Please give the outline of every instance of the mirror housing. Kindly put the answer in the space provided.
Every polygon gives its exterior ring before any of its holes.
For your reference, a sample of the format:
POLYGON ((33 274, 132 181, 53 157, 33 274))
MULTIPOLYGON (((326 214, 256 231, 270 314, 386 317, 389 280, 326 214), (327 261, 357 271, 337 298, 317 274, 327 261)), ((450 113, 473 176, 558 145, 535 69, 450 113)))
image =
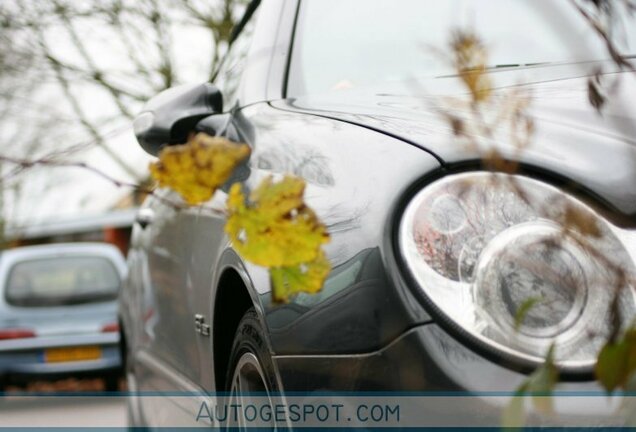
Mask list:
POLYGON ((136 137, 142 148, 150 154, 156 156, 162 147, 173 144, 184 143, 196 125, 201 119, 211 115, 221 113, 223 108, 222 94, 217 87, 210 83, 190 84, 174 87, 163 91, 148 101, 140 113, 134 120, 133 124, 136 137))

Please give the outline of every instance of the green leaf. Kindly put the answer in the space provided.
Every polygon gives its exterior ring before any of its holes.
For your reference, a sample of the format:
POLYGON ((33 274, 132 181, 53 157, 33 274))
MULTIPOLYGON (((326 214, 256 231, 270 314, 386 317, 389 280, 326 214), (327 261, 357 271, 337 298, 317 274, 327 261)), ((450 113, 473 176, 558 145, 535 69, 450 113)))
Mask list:
POLYGON ((502 415, 502 427, 505 429, 518 429, 524 426, 526 420, 525 405, 525 400, 524 393, 526 392, 525 384, 520 387, 512 398, 509 404, 505 408, 502 415))
POLYGON ((552 399, 552 392, 558 380, 559 374, 558 370, 554 362, 554 343, 548 350, 544 363, 531 374, 520 386, 504 411, 502 415, 502 425, 507 428, 518 428, 524 425, 526 416, 524 396, 528 395, 532 397, 532 401, 535 408, 538 411, 545 414, 549 414, 553 412, 552 399))
POLYGON ((533 404, 538 411, 548 414, 553 412, 552 401, 552 392, 558 380, 559 374, 558 370, 554 362, 554 344, 550 346, 544 364, 536 370, 528 379, 528 390, 533 396, 533 404))
POLYGON ((624 379, 626 368, 626 346, 621 343, 607 343, 602 349, 598 357, 595 370, 597 378, 606 390, 610 393, 620 386, 624 379))
POLYGON ((310 293, 316 293, 321 290, 325 279, 329 273, 331 269, 330 263, 321 250, 318 256, 314 261, 295 266, 279 267, 273 267, 269 270, 272 282, 272 297, 275 302, 288 302, 290 297, 301 292, 310 293))
POLYGON ((532 308, 543 300, 543 297, 539 296, 537 297, 532 297, 525 300, 519 307, 516 312, 515 317, 515 331, 519 331, 520 328, 527 315, 532 308))
POLYGON ((625 388, 636 372, 636 327, 632 327, 617 341, 610 341, 604 346, 599 354, 595 370, 597 378, 607 391, 611 392, 620 387, 625 388))

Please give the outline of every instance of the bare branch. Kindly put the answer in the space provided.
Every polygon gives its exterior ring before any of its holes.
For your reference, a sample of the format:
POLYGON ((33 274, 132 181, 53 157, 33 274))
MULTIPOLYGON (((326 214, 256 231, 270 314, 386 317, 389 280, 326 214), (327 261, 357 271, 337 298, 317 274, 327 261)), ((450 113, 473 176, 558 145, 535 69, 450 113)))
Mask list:
MULTIPOLYGON (((34 160, 4 156, 0 155, 0 162, 4 162, 14 164, 24 169, 29 169, 37 166, 41 166, 59 168, 78 168, 92 173, 111 183, 115 186, 129 188, 136 192, 153 196, 156 199, 176 210, 186 209, 192 207, 182 202, 178 202, 155 193, 155 189, 138 183, 134 183, 123 181, 109 175, 95 167, 82 162, 73 162, 54 160, 45 158, 34 160)), ((208 206, 201 206, 200 210, 219 216, 226 216, 226 211, 208 206)))
POLYGON ((77 99, 71 90, 70 85, 64 74, 62 68, 53 60, 48 47, 41 32, 38 32, 39 39, 39 43, 46 57, 49 61, 55 73, 57 79, 60 85, 75 114, 78 118, 80 122, 93 137, 97 145, 114 161, 126 172, 133 178, 138 179, 138 174, 125 161, 106 144, 96 127, 89 121, 77 99))
POLYGON ((631 72, 636 74, 636 68, 630 60, 619 52, 608 33, 596 19, 575 0, 569 0, 572 4, 581 15, 590 25, 594 32, 602 39, 611 58, 618 66, 631 72))
POLYGON ((60 17, 75 46, 83 59, 89 68, 89 74, 95 82, 99 83, 102 87, 106 89, 111 96, 114 102, 123 115, 131 119, 134 117, 126 105, 121 101, 122 92, 114 87, 104 78, 104 74, 97 66, 94 60, 76 31, 74 23, 69 18, 66 14, 64 9, 59 2, 55 2, 56 8, 59 11, 60 17))

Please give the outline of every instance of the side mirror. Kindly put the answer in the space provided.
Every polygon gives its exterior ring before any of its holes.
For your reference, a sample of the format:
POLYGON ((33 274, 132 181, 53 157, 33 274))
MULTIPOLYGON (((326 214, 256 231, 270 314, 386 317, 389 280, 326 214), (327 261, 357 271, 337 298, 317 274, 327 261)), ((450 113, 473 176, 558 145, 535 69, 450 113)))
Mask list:
POLYGON ((156 156, 163 146, 185 142, 195 126, 201 119, 211 115, 221 113, 223 105, 221 92, 213 84, 205 83, 193 85, 183 85, 165 90, 154 97, 145 105, 142 111, 133 122, 135 135, 142 148, 147 152, 156 156))

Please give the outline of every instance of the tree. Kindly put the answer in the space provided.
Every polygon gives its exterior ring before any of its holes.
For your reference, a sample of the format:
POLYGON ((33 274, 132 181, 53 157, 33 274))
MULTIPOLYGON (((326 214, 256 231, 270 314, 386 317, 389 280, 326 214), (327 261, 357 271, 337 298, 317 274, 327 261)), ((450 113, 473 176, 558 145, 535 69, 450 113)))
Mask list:
MULTIPOLYGON (((115 144, 130 128, 130 123, 145 101, 164 89, 189 81, 200 82, 210 78, 229 42, 231 30, 248 0, 105 0, 6 0, 0 4, 0 155, 19 160, 46 160, 50 168, 54 162, 78 162, 84 160, 89 152, 100 152, 115 167, 109 171, 125 183, 142 183, 148 178, 144 167, 134 166, 129 158, 123 157, 115 144), (194 43, 197 50, 188 50, 194 43)), ((23 174, 26 166, 7 161, 0 168, 0 176, 7 203, 14 203, 24 196, 23 189, 32 194, 51 178, 43 174, 36 187, 23 174)))

